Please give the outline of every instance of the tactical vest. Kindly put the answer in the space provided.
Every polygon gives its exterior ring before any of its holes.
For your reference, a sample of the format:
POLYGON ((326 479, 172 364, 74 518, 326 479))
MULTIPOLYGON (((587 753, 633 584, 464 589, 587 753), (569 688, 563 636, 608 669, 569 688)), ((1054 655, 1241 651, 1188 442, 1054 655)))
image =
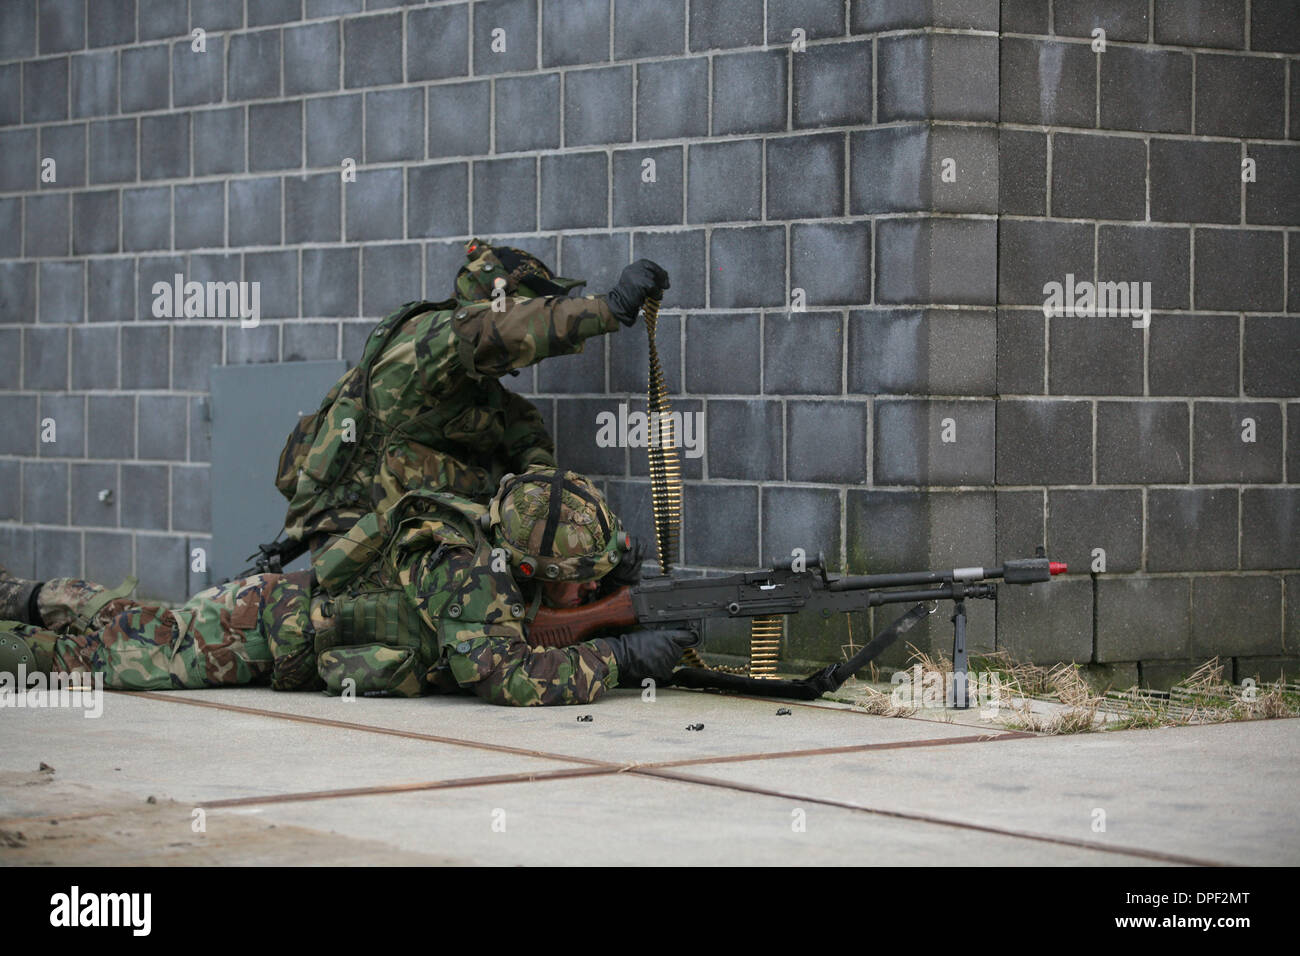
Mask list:
MULTIPOLYGON (((467 378, 455 393, 415 414, 390 416, 392 421, 381 421, 371 408, 371 370, 406 321, 427 311, 447 311, 449 336, 456 299, 439 302, 411 302, 384 318, 371 333, 359 364, 338 380, 315 413, 301 417, 280 453, 275 485, 290 502, 285 524, 289 538, 303 539, 319 531, 346 531, 360 515, 386 508, 410 490, 443 490, 468 498, 487 498, 493 494, 506 467, 495 459, 504 441, 506 390, 494 379, 467 378)), ((413 361, 419 360, 420 346, 417 342, 413 361)))
MULTIPOLYGON (((409 566, 418 552, 450 546, 475 546, 477 559, 489 560, 490 550, 478 527, 477 517, 487 509, 451 495, 433 492, 417 492, 406 495, 386 514, 368 513, 318 554, 314 563, 320 589, 310 602, 318 672, 330 694, 352 693, 369 696, 418 696, 424 691, 426 674, 438 661, 442 650, 439 634, 415 605, 417 597, 409 589, 409 566)), ((442 607, 438 604, 430 610, 436 615, 442 607)), ((454 595, 434 596, 451 600, 454 595)))

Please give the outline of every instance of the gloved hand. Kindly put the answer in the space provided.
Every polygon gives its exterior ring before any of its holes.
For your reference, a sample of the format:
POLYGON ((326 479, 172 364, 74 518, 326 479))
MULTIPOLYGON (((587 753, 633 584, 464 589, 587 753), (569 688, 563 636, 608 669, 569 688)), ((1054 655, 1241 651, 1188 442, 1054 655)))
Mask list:
POLYGON ((677 662, 687 648, 698 646, 701 640, 700 635, 685 629, 647 629, 628 632, 605 640, 611 645, 618 665, 620 687, 640 687, 644 678, 651 678, 657 683, 667 683, 677 662))
POLYGON ((606 301, 612 313, 625 326, 633 325, 640 309, 648 297, 661 297, 664 290, 670 287, 668 273, 661 267, 649 259, 639 259, 624 268, 617 285, 606 294, 606 301))
POLYGON ((621 554, 619 562, 602 579, 602 585, 606 582, 613 588, 639 584, 641 580, 641 569, 645 552, 645 545, 641 540, 635 537, 631 537, 631 546, 621 554))

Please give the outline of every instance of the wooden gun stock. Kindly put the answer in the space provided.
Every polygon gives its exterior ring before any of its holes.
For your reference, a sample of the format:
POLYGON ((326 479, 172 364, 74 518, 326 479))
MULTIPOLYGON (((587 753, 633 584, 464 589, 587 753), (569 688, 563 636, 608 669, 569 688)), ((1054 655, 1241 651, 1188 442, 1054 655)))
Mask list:
POLYGON ((581 642, 597 631, 606 628, 627 628, 637 624, 629 587, 623 587, 612 594, 591 603, 570 609, 540 608, 528 628, 528 643, 533 646, 561 647, 581 642))

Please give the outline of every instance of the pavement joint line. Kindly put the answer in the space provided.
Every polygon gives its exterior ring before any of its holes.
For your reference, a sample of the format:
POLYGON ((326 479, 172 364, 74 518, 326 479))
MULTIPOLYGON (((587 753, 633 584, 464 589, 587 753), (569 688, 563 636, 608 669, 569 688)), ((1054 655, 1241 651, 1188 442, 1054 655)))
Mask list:
POLYGON ((634 774, 756 794, 805 803, 809 803, 845 809, 898 819, 988 833, 1001 836, 1067 846, 1117 855, 1133 856, 1163 862, 1202 867, 1225 867, 1231 864, 1134 847, 1112 847, 1084 840, 1019 831, 982 824, 963 822, 924 814, 875 808, 846 801, 796 794, 718 778, 711 778, 651 767, 639 767, 631 770, 634 774))
POLYGON ((619 766, 612 762, 490 743, 396 729, 325 718, 274 711, 216 702, 191 699, 148 691, 109 691, 153 700, 218 709, 257 716, 281 719, 343 729, 353 730, 519 755, 605 768, 619 766))
POLYGON ((648 762, 629 767, 628 769, 649 768, 660 768, 787 758, 910 748, 955 745, 1034 737, 1039 735, 1025 732, 995 732, 985 734, 957 737, 852 745, 801 750, 753 753, 682 759, 674 761, 648 762))
POLYGON ((207 801, 196 801, 194 805, 208 810, 244 806, 403 793, 559 779, 606 775, 621 772, 621 768, 612 765, 607 767, 567 768, 559 770, 526 772, 410 783, 372 786, 323 791, 313 791, 231 798, 207 801))

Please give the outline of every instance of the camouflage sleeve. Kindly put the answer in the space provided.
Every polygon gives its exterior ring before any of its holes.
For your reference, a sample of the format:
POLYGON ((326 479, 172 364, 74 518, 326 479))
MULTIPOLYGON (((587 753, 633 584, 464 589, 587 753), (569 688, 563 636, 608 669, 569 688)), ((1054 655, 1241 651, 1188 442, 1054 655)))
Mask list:
POLYGON ((556 467, 554 443, 537 408, 532 403, 513 392, 507 392, 505 411, 506 416, 504 442, 512 471, 523 472, 533 466, 556 467))
POLYGON ((585 339, 615 330, 620 326, 602 296, 589 295, 578 299, 556 296, 532 298, 506 297, 504 311, 495 311, 489 302, 456 310, 454 324, 460 361, 467 372, 473 377, 499 377, 514 369, 522 368, 548 357, 581 352, 585 339))
POLYGON ((411 569, 407 586, 421 612, 440 635, 441 665, 447 667, 458 685, 493 703, 518 706, 591 703, 617 684, 618 674, 613 651, 605 641, 594 640, 564 648, 530 647, 525 639, 523 598, 507 569, 493 570, 490 553, 461 546, 422 556, 411 569))

